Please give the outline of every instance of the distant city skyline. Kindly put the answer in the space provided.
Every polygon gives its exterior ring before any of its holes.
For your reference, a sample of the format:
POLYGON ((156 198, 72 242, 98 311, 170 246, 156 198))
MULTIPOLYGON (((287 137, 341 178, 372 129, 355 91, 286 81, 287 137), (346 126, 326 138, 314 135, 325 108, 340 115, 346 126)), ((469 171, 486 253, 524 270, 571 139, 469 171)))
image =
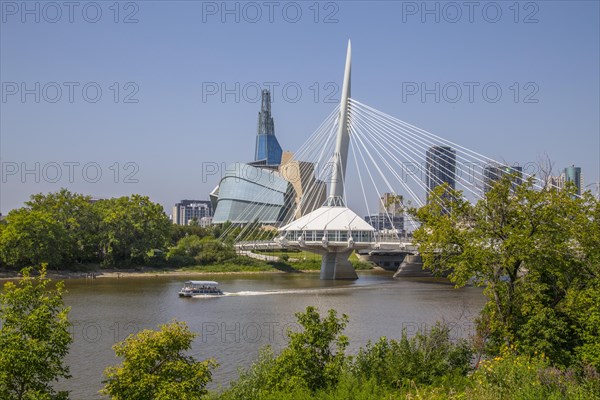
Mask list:
POLYGON ((510 176, 511 181, 514 187, 522 183, 523 181, 523 170, 522 166, 515 165, 511 166, 504 165, 498 164, 487 165, 484 169, 483 178, 484 178, 483 185, 483 192, 486 193, 490 191, 493 188, 494 184, 502 179, 506 176, 510 176))
POLYGON ((432 146, 427 151, 425 156, 426 164, 426 175, 427 199, 429 202, 431 192, 438 186, 446 183, 451 190, 456 189, 456 151, 448 146, 432 146))
POLYGON ((379 231, 394 231, 401 234, 404 232, 404 220, 403 197, 395 193, 383 193, 379 200, 379 207, 378 214, 374 214, 365 216, 365 220, 372 226, 379 231))
MULTIPOLYGON (((570 182, 575 185, 576 190, 575 194, 580 195, 584 192, 586 187, 582 170, 581 168, 574 165, 572 165, 563 169, 559 175, 554 176, 552 175, 547 178, 547 184, 560 190, 565 188, 568 182, 570 182)), ((600 192, 600 187, 597 187, 596 190, 600 192)), ((594 182, 592 184, 587 186, 594 186, 594 182)), ((596 183, 596 185, 600 185, 600 183, 596 183)), ((598 196, 598 192, 594 194, 598 196)))
POLYGON ((199 225, 204 227, 210 225, 212 221, 213 209, 211 202, 207 200, 182 200, 175 204, 172 209, 171 220, 173 224, 182 225, 189 225, 193 221, 199 225))
MULTIPOLYGON (((277 119, 277 136, 284 150, 296 151, 339 102, 346 41, 353 39, 353 97, 380 110, 508 165, 534 163, 546 154, 555 165, 555 175, 571 164, 580 167, 587 187, 600 180, 600 30, 598 2, 576 1, 538 2, 539 10, 533 18, 522 9, 518 15, 504 2, 498 22, 476 11, 471 22, 466 11, 458 21, 450 22, 445 14, 408 13, 404 2, 339 2, 334 9, 302 3, 301 20, 295 21, 279 8, 270 23, 266 10, 259 21, 249 21, 246 15, 209 14, 204 2, 157 2, 139 2, 136 14, 122 10, 118 16, 103 3, 102 20, 92 23, 78 12, 70 23, 66 11, 57 23, 48 22, 46 16, 21 18, 20 9, 14 15, 3 10, 0 28, 0 79, 2 86, 0 109, 0 212, 5 215, 28 200, 31 194, 56 191, 63 187, 101 199, 139 193, 162 205, 168 214, 174 203, 184 198, 205 199, 223 176, 226 164, 250 159, 255 145, 256 117, 263 89, 270 89, 277 119)), ((362 197, 358 189, 348 197, 362 197)))

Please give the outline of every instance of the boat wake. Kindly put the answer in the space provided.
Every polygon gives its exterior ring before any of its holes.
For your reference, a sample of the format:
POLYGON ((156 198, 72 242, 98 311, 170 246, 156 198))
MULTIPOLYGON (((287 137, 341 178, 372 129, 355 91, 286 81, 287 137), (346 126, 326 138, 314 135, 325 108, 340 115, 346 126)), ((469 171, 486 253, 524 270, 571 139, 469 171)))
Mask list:
POLYGON ((349 288, 322 288, 318 289, 300 289, 278 290, 256 291, 225 292, 223 292, 223 295, 195 295, 191 297, 198 298, 207 298, 230 297, 255 296, 273 295, 290 294, 308 294, 315 293, 313 294, 335 291, 346 290, 349 288))
POLYGON ((227 296, 256 296, 274 294, 278 294, 286 292, 284 291, 242 291, 240 292, 225 292, 226 297, 227 296))
POLYGON ((254 291, 225 292, 221 295, 194 295, 193 298, 208 298, 231 297, 256 296, 292 294, 321 294, 341 292, 351 290, 365 290, 378 288, 379 289, 386 287, 392 287, 392 285, 380 284, 375 285, 348 286, 338 287, 321 288, 301 289, 280 289, 276 290, 254 291))
POLYGON ((225 296, 253 296, 268 295, 291 294, 314 294, 333 293, 346 291, 351 290, 369 289, 380 288, 385 285, 365 285, 363 286, 351 286, 335 287, 323 288, 301 289, 284 289, 278 290, 256 291, 227 292, 224 293, 225 296))

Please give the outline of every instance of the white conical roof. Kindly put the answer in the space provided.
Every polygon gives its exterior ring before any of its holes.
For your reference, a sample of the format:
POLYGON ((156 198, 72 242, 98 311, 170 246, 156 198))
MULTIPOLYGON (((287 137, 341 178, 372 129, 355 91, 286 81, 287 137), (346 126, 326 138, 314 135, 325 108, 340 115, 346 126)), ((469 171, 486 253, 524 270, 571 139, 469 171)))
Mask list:
POLYGON ((342 231, 346 230, 353 231, 376 231, 373 227, 363 219, 347 207, 343 207, 323 206, 279 229, 281 231, 314 230, 342 231))

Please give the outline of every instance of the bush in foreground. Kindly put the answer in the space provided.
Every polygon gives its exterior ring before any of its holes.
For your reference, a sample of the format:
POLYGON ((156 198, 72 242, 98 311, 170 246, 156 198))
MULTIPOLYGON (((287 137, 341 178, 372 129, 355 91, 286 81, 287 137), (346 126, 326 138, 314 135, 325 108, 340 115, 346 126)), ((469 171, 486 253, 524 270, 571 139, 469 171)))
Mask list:
POLYGON ((504 348, 501 355, 489 360, 484 360, 471 377, 471 386, 467 393, 469 398, 482 399, 582 399, 600 399, 600 376, 593 367, 587 367, 579 371, 570 368, 564 369, 552 367, 549 359, 542 354, 531 356, 517 354, 514 348, 504 348))
POLYGON ((182 354, 190 349, 195 335, 184 322, 174 322, 161 326, 159 331, 145 330, 114 346, 116 355, 125 359, 121 365, 107 368, 105 374, 107 378, 104 382, 105 386, 101 393, 107 395, 116 400, 141 400, 154 399, 159 400, 182 399, 190 400, 200 399, 207 393, 206 386, 212 379, 212 370, 217 364, 212 360, 200 362, 189 356, 182 354))
POLYGON ((336 386, 343 372, 346 361, 345 350, 348 344, 348 339, 342 333, 349 319, 345 314, 338 318, 336 310, 329 310, 327 316, 322 318, 315 307, 308 306, 305 312, 296 313, 296 317, 303 330, 299 332, 288 331, 289 344, 278 356, 274 356, 269 348, 263 349, 260 354, 259 360, 246 371, 241 371, 240 377, 227 392, 222 395, 222 399, 261 399, 273 393, 286 393, 290 394, 313 393, 319 390, 336 386))
POLYGON ((505 347, 501 356, 482 360, 478 367, 472 368, 472 348, 465 339, 451 340, 449 327, 438 323, 430 331, 410 337, 404 332, 399 340, 383 338, 361 349, 354 358, 343 355, 348 341, 342 333, 347 323, 347 316, 338 317, 333 309, 322 319, 315 308, 309 306, 304 313, 295 314, 304 331, 290 334, 290 344, 277 357, 268 347, 261 351, 257 362, 247 369, 240 371, 240 377, 224 392, 211 394, 210 399, 223 400, 235 399, 268 400, 304 399, 309 400, 376 400, 424 399, 431 400, 462 399, 502 400, 541 399, 600 399, 600 376, 592 365, 582 368, 556 368, 545 355, 529 356, 518 352, 515 348, 505 347))
POLYGON ((392 388, 398 388, 415 383, 421 385, 431 384, 438 381, 444 377, 465 376, 469 370, 472 353, 467 341, 462 339, 453 344, 450 338, 450 329, 438 323, 427 333, 418 332, 412 339, 404 331, 400 340, 389 340, 383 337, 373 344, 369 342, 366 347, 360 350, 353 363, 351 368, 353 376, 359 380, 366 381, 373 379, 376 383, 392 388))
POLYGON ((70 326, 67 317, 70 308, 65 307, 62 299, 63 289, 62 281, 53 289, 48 288, 50 280, 46 278, 46 269, 42 267, 40 275, 36 277, 30 277, 31 269, 23 269, 23 279, 16 283, 8 282, 4 285, 4 289, 0 294, 0 398, 5 400, 22 399, 66 399, 69 395, 65 392, 56 392, 51 384, 61 378, 70 378, 69 369, 63 362, 72 339, 69 330, 70 326))

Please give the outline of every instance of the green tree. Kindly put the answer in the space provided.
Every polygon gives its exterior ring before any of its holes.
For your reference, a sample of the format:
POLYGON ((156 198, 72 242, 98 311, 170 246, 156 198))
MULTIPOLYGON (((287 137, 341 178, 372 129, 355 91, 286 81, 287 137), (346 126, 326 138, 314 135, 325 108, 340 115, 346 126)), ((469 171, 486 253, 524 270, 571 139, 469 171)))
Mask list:
POLYGON ((170 244, 175 245, 184 237, 193 235, 197 236, 201 238, 212 235, 214 227, 207 227, 205 228, 198 225, 187 225, 171 224, 170 229, 170 244))
POLYGON ((105 264, 114 265, 133 263, 142 263, 150 250, 157 248, 164 248, 168 241, 170 230, 170 221, 159 204, 151 202, 148 197, 135 194, 114 199, 101 200, 93 204, 100 217, 99 242, 105 264))
POLYGON ((226 221, 225 223, 211 226, 211 230, 214 238, 220 238, 224 233, 229 231, 232 227, 232 225, 233 225, 231 221, 226 221))
POLYGON ((202 250, 202 239, 195 235, 190 235, 184 237, 178 241, 177 245, 169 250, 170 255, 184 256, 188 256, 192 258, 198 255, 202 250))
POLYGON ((343 374, 347 359, 344 352, 348 344, 348 339, 342 333, 349 319, 345 314, 338 318, 336 311, 332 309, 328 312, 327 316, 322 318, 315 307, 309 306, 305 312, 300 312, 295 314, 302 330, 298 332, 288 331, 289 345, 276 357, 268 346, 260 351, 259 360, 246 370, 240 372, 240 378, 232 384, 231 388, 221 396, 225 399, 246 399, 279 398, 281 394, 286 394, 288 398, 298 397, 299 393, 308 394, 335 387, 343 374))
POLYGON ((453 343, 450 338, 450 327, 438 323, 428 332, 419 332, 413 337, 409 338, 405 330, 400 340, 389 340, 385 337, 381 337, 375 344, 369 342, 365 348, 361 348, 353 362, 351 368, 354 377, 362 381, 373 379, 379 384, 389 387, 401 388, 411 382, 419 384, 431 384, 443 377, 448 377, 454 375, 465 376, 469 370, 472 353, 467 341, 462 339, 453 343))
POLYGON ((0 219, 0 268, 4 268, 6 263, 5 262, 3 259, 3 255, 2 248, 3 248, 2 241, 3 232, 6 226, 6 222, 3 218, 1 221, 0 219))
POLYGON ((167 254, 167 261, 172 264, 180 266, 191 265, 195 263, 195 258, 202 250, 202 239, 195 235, 183 236, 178 242, 176 246, 170 248, 167 254))
POLYGON ((98 256, 97 233, 99 221, 92 208, 90 197, 72 193, 62 188, 59 192, 46 194, 35 194, 25 203, 25 207, 12 211, 7 218, 6 230, 0 234, 0 244, 2 244, 0 254, 6 263, 18 267, 23 267, 27 265, 38 265, 43 262, 53 267, 61 267, 75 263, 96 260, 98 256))
POLYGON ((1 231, 0 240, 0 256, 5 263, 12 266, 21 268, 27 265, 38 265, 45 263, 53 267, 60 267, 64 261, 64 255, 61 249, 68 246, 68 236, 63 226, 47 211, 40 211, 21 208, 10 212, 6 218, 7 224, 1 231))
POLYGON ((211 264, 223 262, 235 258, 236 254, 233 245, 221 241, 210 237, 205 237, 200 240, 201 249, 195 257, 196 262, 199 264, 211 264))
POLYGON ((580 274, 567 293, 566 301, 562 308, 572 319, 574 328, 578 335, 579 341, 575 350, 578 357, 583 363, 592 365, 600 371, 600 238, 600 201, 594 199, 589 191, 583 195, 582 203, 584 212, 575 215, 572 245, 576 253, 580 256, 581 264, 580 274))
POLYGON ((582 245, 574 234, 577 220, 586 219, 585 200, 574 197, 572 187, 565 191, 545 190, 534 190, 531 179, 518 186, 509 175, 499 182, 475 205, 463 199, 460 192, 448 193, 448 188, 440 187, 433 195, 436 200, 413 212, 422 225, 414 234, 414 240, 419 247, 426 267, 438 272, 450 272, 449 278, 459 287, 470 283, 485 286, 485 293, 489 299, 479 320, 479 331, 487 334, 488 351, 498 352, 501 345, 517 343, 521 350, 529 353, 544 352, 555 362, 568 363, 577 340, 569 317, 562 306, 568 292, 582 276, 582 258, 578 246, 582 245))
POLYGON ((184 355, 184 352, 189 351, 195 335, 184 322, 174 322, 160 326, 160 331, 145 330, 114 346, 116 355, 123 358, 123 364, 105 369, 105 387, 100 392, 116 400, 145 400, 149 399, 160 400, 183 399, 187 400, 200 399, 207 393, 206 386, 212 379, 212 370, 217 364, 212 360, 198 362, 192 357, 184 355))
POLYGON ((94 261, 98 259, 98 250, 97 238, 99 226, 99 217, 94 211, 92 206, 91 197, 71 192, 64 188, 57 192, 46 194, 36 194, 31 196, 30 200, 25 203, 28 209, 48 213, 62 226, 66 233, 66 242, 55 251, 60 251, 64 263, 69 264, 76 262, 94 261))
POLYGON ((46 278, 45 266, 41 268, 40 276, 33 279, 30 275, 31 269, 23 269, 23 279, 16 283, 10 282, 6 283, 0 297, 0 320, 2 324, 0 331, 0 398, 8 400, 17 399, 68 399, 67 392, 56 392, 50 384, 60 378, 69 378, 69 368, 62 363, 72 339, 69 330, 70 326, 67 318, 69 310, 63 303, 63 282, 57 283, 54 289, 49 289, 50 280, 46 278))
POLYGON ((295 313, 296 317, 303 330, 298 332, 288 331, 289 344, 276 359, 273 374, 273 383, 276 388, 281 389, 287 386, 304 386, 313 391, 331 386, 336 384, 346 361, 345 350, 348 345, 348 338, 342 333, 348 323, 348 316, 344 314, 339 319, 335 310, 330 309, 326 317, 321 318, 316 308, 309 305, 304 313, 295 313))
POLYGON ((201 238, 195 235, 189 235, 182 238, 178 241, 177 245, 170 248, 167 254, 167 261, 174 265, 190 265, 194 264, 205 265, 228 261, 236 257, 233 246, 222 242, 209 236, 201 238))

